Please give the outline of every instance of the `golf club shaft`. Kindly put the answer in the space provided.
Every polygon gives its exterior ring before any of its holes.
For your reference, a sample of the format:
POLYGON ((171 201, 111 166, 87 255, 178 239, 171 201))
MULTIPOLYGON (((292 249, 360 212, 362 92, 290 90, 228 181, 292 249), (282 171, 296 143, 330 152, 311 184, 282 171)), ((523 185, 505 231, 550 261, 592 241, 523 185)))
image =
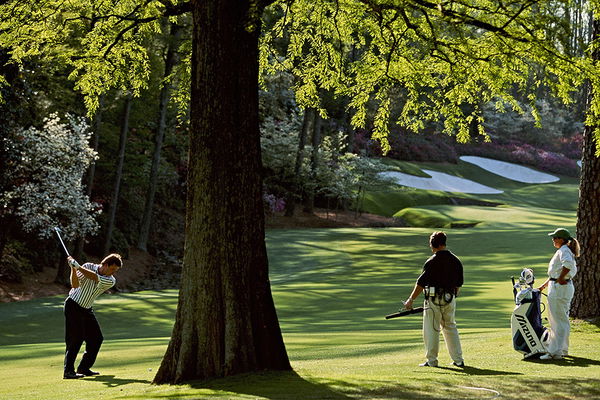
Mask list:
POLYGON ((60 241, 67 256, 68 258, 70 255, 62 239, 58 228, 55 227, 54 229, 58 237, 59 241, 60 241))

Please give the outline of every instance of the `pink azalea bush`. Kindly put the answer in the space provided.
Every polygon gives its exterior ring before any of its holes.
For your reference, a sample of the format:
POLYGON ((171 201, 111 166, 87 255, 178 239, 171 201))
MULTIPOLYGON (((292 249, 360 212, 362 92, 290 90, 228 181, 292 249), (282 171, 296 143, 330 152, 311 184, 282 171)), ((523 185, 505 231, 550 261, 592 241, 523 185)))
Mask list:
MULTIPOLYGON (((459 153, 465 155, 471 155, 491 158, 503 161, 530 166, 546 172, 555 173, 575 177, 579 175, 579 167, 574 160, 561 153, 540 148, 524 143, 513 142, 501 144, 493 142, 489 143, 459 145, 459 153)), ((573 150, 569 153, 573 156, 577 153, 573 150)))
POLYGON ((267 215, 271 215, 285 211, 285 200, 276 196, 272 194, 263 193, 263 199, 265 212, 267 215))

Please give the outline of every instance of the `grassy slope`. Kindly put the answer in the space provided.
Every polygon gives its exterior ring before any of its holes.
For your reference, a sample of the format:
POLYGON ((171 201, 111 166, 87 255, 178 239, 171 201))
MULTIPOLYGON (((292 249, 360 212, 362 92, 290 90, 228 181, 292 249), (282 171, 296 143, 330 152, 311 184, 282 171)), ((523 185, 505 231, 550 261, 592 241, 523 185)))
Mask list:
MULTIPOLYGON (((415 170, 418 167, 446 173, 467 179, 502 190, 505 193, 493 195, 479 195, 423 190, 396 185, 392 185, 386 189, 367 193, 363 205, 364 211, 387 216, 392 216, 401 210, 407 207, 423 206, 445 204, 453 204, 452 198, 460 198, 531 207, 539 207, 566 210, 576 210, 577 206, 578 186, 578 180, 573 178, 561 176, 559 182, 551 184, 524 184, 510 180, 486 171, 472 164, 461 161, 457 164, 409 163, 409 168, 404 168, 405 172, 420 176, 415 170)), ((393 160, 385 161, 393 169, 402 170, 405 163, 393 160)))
MULTIPOLYGON (((0 305, 0 399, 220 399, 313 399, 494 398, 496 390, 505 398, 521 399, 525 392, 544 399, 600 398, 600 350, 597 345, 600 331, 597 326, 579 322, 574 324, 571 347, 573 358, 548 363, 523 361, 520 355, 512 349, 509 318, 513 306, 510 276, 518 274, 523 266, 532 266, 540 276, 553 250, 545 233, 557 226, 574 227, 575 212, 539 208, 543 200, 537 192, 525 207, 466 207, 439 205, 427 208, 457 218, 487 221, 474 228, 450 231, 449 246, 464 260, 466 284, 460 296, 457 316, 467 365, 464 371, 453 368, 422 369, 416 366, 423 358, 420 316, 415 316, 386 321, 383 316, 398 309, 401 300, 408 295, 424 260, 428 255, 427 240, 430 228, 306 230, 270 232, 267 240, 270 257, 272 285, 282 329, 295 372, 257 374, 178 386, 154 386, 149 384, 167 345, 177 300, 176 291, 148 292, 103 296, 97 303, 97 314, 104 329, 106 340, 96 366, 104 375, 77 381, 61 380, 63 320, 60 297, 0 305)), ((451 362, 442 344, 439 360, 442 366, 451 362)), ((510 196, 527 195, 527 190, 516 186, 510 196)))

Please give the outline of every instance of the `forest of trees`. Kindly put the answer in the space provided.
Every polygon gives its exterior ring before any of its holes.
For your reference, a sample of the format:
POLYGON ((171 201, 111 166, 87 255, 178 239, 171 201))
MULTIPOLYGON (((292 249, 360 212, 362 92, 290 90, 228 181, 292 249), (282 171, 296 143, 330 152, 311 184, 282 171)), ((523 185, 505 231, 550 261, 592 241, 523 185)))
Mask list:
MULTIPOLYGON (((439 147, 451 149, 443 154, 494 151, 486 141, 493 138, 493 145, 516 145, 551 158, 564 174, 578 175, 575 160, 583 156, 578 237, 587 251, 581 261, 591 275, 598 271, 600 207, 597 118, 600 114, 597 47, 590 47, 599 34, 594 2, 503 2, 479 0, 459 2, 290 1, 144 1, 73 2, 8 0, 0 2, 0 134, 0 255, 20 262, 1 263, 2 278, 18 279, 23 269, 55 265, 59 282, 65 282, 65 266, 50 236, 52 226, 61 226, 78 252, 99 257, 112 249, 126 254, 133 247, 154 253, 172 253, 183 259, 181 292, 172 339, 155 381, 171 383, 256 370, 290 368, 270 292, 265 242, 265 210, 285 208, 286 215, 320 206, 357 207, 357 192, 375 184, 379 156, 440 161, 439 147), (164 242, 164 232, 185 230, 186 247, 164 242), (35 173, 21 168, 22 160, 38 158, 35 173), (42 201, 46 219, 36 221, 42 201), (18 146, 28 140, 40 146, 18 146), (409 145, 420 151, 403 152, 409 145)), ((573 303, 576 316, 600 315, 600 287, 590 278, 573 303)), ((541 167, 543 159, 534 157, 527 159, 541 167)))

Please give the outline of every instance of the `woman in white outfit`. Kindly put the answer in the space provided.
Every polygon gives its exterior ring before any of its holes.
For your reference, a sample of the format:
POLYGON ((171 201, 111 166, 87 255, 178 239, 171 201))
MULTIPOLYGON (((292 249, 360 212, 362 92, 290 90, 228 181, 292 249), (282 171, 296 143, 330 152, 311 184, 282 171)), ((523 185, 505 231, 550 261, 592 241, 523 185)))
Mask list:
POLYGON ((573 238, 568 230, 563 228, 559 228, 547 235, 552 237, 553 245, 557 250, 549 263, 548 270, 548 278, 538 289, 543 290, 548 287, 548 315, 551 331, 546 345, 547 353, 541 356, 540 360, 560 359, 568 354, 570 329, 569 312, 574 290, 572 279, 576 274, 577 270, 575 258, 580 255, 580 246, 577 240, 573 238))

